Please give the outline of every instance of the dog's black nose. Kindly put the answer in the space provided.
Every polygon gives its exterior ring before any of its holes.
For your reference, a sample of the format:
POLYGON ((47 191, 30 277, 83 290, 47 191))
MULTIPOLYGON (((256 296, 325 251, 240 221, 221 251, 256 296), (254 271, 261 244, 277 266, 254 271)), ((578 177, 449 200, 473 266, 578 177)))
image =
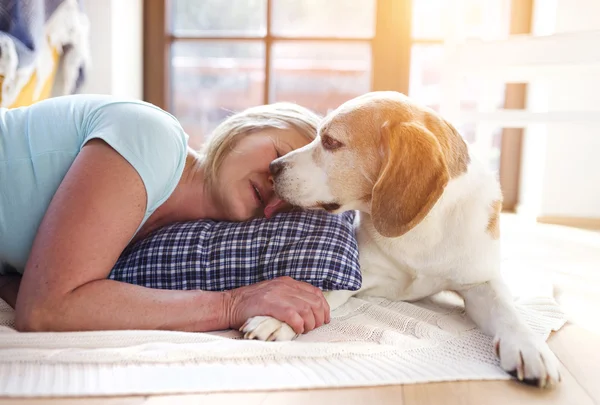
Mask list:
POLYGON ((282 172, 285 166, 285 163, 279 160, 276 160, 270 163, 269 169, 272 175, 276 176, 282 172))

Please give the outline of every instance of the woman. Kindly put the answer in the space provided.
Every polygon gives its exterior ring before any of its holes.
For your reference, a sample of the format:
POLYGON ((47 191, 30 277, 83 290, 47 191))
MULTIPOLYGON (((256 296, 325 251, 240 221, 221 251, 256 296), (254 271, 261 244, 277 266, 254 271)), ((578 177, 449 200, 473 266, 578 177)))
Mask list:
POLYGON ((157 107, 140 101, 119 100, 106 96, 75 95, 45 100, 28 107, 10 110, 0 108, 0 260, 23 275, 0 275, 0 296, 16 309, 16 328, 23 331, 51 331, 125 329, 160 329, 190 331, 208 331, 240 327, 247 318, 257 315, 270 315, 288 323, 300 334, 329 322, 329 308, 319 289, 284 277, 226 292, 156 290, 105 279, 126 245, 171 222, 204 219, 242 221, 261 215, 271 216, 283 205, 274 195, 268 171, 269 163, 277 157, 307 144, 315 135, 318 118, 307 110, 292 104, 278 104, 253 108, 231 117, 219 127, 201 155, 187 147, 188 138, 175 118, 157 107))

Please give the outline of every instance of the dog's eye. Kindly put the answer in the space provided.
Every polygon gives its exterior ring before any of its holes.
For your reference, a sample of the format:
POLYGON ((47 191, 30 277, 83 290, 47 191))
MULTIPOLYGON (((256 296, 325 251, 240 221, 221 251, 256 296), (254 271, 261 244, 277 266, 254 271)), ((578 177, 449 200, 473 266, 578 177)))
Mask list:
POLYGON ((322 138, 322 143, 324 148, 328 150, 334 150, 339 148, 343 146, 343 144, 327 135, 323 135, 322 138))

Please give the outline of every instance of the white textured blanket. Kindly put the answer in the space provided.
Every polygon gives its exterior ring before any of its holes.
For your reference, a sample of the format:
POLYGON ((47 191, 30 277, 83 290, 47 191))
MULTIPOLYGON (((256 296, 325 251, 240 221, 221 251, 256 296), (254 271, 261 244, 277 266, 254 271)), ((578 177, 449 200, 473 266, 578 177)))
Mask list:
MULTIPOLYGON (((473 379, 505 379, 509 377, 500 369, 493 351, 491 339, 480 332, 464 315, 460 303, 453 302, 447 295, 415 304, 389 301, 377 298, 353 299, 333 312, 331 323, 291 342, 276 343, 240 340, 237 332, 231 331, 207 334, 152 331, 57 333, 18 333, 12 329, 12 310, 0 300, 0 396, 46 396, 193 393, 221 391, 264 390, 361 386, 473 379)), ((519 302, 519 309, 535 331, 546 338, 565 323, 565 316, 551 298, 537 298, 519 302)))

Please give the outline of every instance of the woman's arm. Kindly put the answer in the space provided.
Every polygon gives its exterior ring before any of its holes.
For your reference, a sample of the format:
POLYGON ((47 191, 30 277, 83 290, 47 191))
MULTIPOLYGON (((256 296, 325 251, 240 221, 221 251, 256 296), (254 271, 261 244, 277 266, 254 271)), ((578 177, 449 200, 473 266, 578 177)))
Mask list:
POLYGON ((260 305, 248 306, 260 316, 276 312, 282 320, 288 319, 297 331, 310 330, 313 323, 317 326, 327 317, 328 308, 321 294, 292 282, 273 281, 269 284, 276 287, 269 297, 277 296, 277 301, 292 302, 284 305, 278 302, 275 309, 265 308, 269 304, 255 293, 244 299, 253 288, 260 292, 260 286, 253 286, 231 292, 175 291, 151 289, 106 279, 112 267, 142 221, 146 204, 146 192, 141 178, 129 163, 103 141, 95 140, 88 143, 79 154, 56 193, 39 228, 21 283, 16 305, 16 325, 18 330, 37 331, 99 330, 120 329, 160 329, 194 331, 209 331, 239 326, 236 314, 250 315, 243 308, 259 300, 260 305), (306 315, 306 305, 312 310, 306 315))

